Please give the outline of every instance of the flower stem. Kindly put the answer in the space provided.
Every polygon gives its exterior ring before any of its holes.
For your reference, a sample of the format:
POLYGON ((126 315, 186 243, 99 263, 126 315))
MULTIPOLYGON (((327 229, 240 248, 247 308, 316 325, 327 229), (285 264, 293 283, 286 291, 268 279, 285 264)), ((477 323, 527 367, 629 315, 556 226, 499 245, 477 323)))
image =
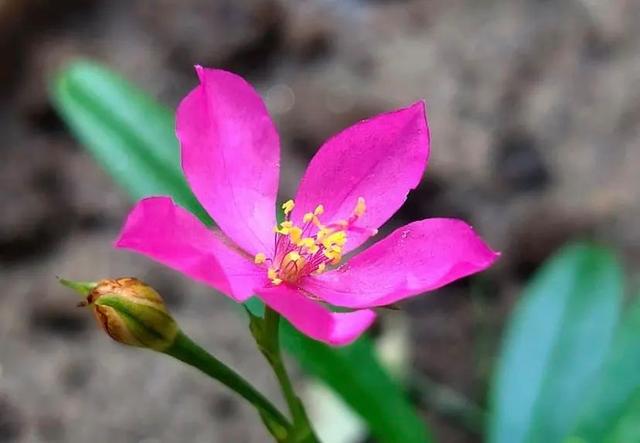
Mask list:
POLYGON ((293 420, 293 439, 289 442, 304 443, 321 443, 313 429, 300 398, 296 394, 283 361, 280 347, 279 332, 280 315, 278 313, 267 306, 265 310, 262 333, 257 335, 256 338, 260 349, 272 368, 279 383, 289 410, 293 420))
POLYGON ((210 377, 219 381, 248 401, 257 409, 264 423, 277 442, 291 442, 291 425, 281 412, 265 397, 248 382, 233 370, 207 352, 183 333, 179 332, 172 346, 165 350, 164 353, 198 369, 210 377))

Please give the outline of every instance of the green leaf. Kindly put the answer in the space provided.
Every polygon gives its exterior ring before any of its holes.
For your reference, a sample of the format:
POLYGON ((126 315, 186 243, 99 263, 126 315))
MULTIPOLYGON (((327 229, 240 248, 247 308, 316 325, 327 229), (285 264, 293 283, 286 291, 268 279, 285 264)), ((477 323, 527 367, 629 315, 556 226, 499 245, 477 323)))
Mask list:
POLYGON ((580 416, 574 433, 585 442, 593 443, 608 442, 633 442, 640 441, 640 428, 637 423, 640 423, 640 300, 636 300, 628 310, 616 333, 614 340, 598 380, 591 392, 580 416), (621 433, 627 436, 620 440, 621 433), (632 433, 635 437, 629 438, 632 433))
MULTIPOLYGON (((602 441, 605 443, 623 443, 640 442, 640 392, 636 391, 633 395, 629 403, 622 416, 618 418, 615 426, 609 434, 602 441)), ((592 439, 588 441, 594 442, 598 440, 592 439)))
POLYGON ((59 75, 53 85, 52 96, 54 104, 76 136, 118 183, 135 199, 151 195, 171 195, 177 203, 194 213, 209 225, 212 221, 195 198, 182 175, 178 144, 174 132, 174 117, 168 109, 156 103, 140 91, 115 74, 91 62, 77 62, 59 75))
MULTIPOLYGON (((621 416, 616 420, 615 425, 610 433, 602 440, 603 443, 631 443, 640 441, 640 390, 636 390, 631 396, 626 408, 621 416)), ((591 437, 588 442, 594 442, 598 441, 591 437)))
POLYGON ((418 443, 432 441, 428 436, 424 423, 418 418, 399 387, 382 367, 376 355, 372 341, 367 337, 362 337, 351 345, 340 348, 332 348, 298 333, 288 323, 283 329, 283 343, 287 349, 294 352, 304 370, 323 380, 327 385, 340 394, 344 401, 365 418, 370 430, 379 442, 387 442, 418 443))
MULTIPOLYGON (((173 130, 173 119, 169 111, 156 103, 142 92, 104 68, 92 63, 81 62, 72 65, 59 76, 53 89, 53 101, 76 135, 94 155, 98 161, 133 198, 161 194, 173 196, 180 204, 193 212, 206 222, 211 222, 187 187, 180 169, 178 149, 173 130)), ((307 338, 292 328, 285 326, 282 334, 285 347, 298 360, 302 367, 327 383, 367 422, 378 441, 382 443, 421 443, 429 441, 425 425, 410 405, 402 389, 396 385, 377 359, 371 342, 365 338, 345 349, 332 348, 307 338)))
POLYGON ((563 441, 571 430, 584 399, 584 394, 594 381, 605 357, 618 317, 623 290, 622 273, 616 258, 607 250, 582 244, 566 247, 547 263, 526 288, 509 324, 492 391, 492 412, 490 420, 489 441, 493 443, 551 443, 563 441))

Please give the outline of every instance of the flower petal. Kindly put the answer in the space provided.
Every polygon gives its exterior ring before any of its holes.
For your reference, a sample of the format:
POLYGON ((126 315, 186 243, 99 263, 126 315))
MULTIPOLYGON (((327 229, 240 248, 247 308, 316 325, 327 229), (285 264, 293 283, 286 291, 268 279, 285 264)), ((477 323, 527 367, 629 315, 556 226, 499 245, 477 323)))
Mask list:
POLYGON ((324 206, 323 222, 327 223, 350 218, 360 196, 365 199, 366 211, 356 225, 366 229, 349 233, 345 251, 353 250, 371 235, 363 231, 376 229, 392 216, 404 202, 409 191, 417 186, 425 170, 429 149, 429 135, 424 102, 418 102, 409 107, 377 116, 360 122, 329 139, 320 149, 311 161, 302 179, 295 199, 296 205, 293 214, 294 220, 299 221, 305 212, 311 212, 319 203, 324 206))
POLYGON ((405 298, 438 288, 458 279, 483 270, 490 266, 498 257, 467 224, 459 220, 438 218, 414 222, 398 229, 384 239, 352 258, 349 262, 333 271, 314 277, 307 278, 304 282, 304 288, 325 301, 334 305, 355 308, 362 308, 388 305, 405 298))
POLYGON ((186 210, 174 204, 170 197, 150 197, 140 201, 129 214, 115 246, 140 253, 213 287, 239 302, 243 301, 252 296, 254 287, 263 285, 265 280, 264 271, 254 265, 250 259, 225 244, 214 232, 210 230, 186 210))
POLYGON ((196 69, 201 84, 188 94, 180 104, 177 113, 176 133, 181 144, 182 164, 187 180, 198 199, 227 236, 252 255, 259 251, 270 253, 273 247, 273 227, 275 223, 275 206, 279 175, 279 137, 264 104, 254 89, 239 76, 222 70, 206 69, 197 65, 196 69))
POLYGON ((331 312, 319 303, 310 299, 296 288, 283 284, 283 285, 256 289, 257 296, 265 303, 284 317, 299 330, 311 338, 332 345, 345 345, 350 343, 360 336, 372 323, 376 315, 372 310, 360 310, 351 312, 337 313, 331 312))

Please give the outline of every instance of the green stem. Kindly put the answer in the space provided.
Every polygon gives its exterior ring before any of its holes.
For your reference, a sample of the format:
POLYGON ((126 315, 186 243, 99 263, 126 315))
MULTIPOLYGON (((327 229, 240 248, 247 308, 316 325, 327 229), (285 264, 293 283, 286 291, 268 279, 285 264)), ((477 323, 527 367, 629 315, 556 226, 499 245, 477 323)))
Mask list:
POLYGON ((264 327, 262 336, 258 341, 259 346, 273 370, 279 383, 293 420, 294 436, 292 442, 301 443, 321 443, 315 434, 302 403, 296 394, 283 361, 280 347, 279 332, 280 315, 269 307, 265 307, 264 322, 264 327))
POLYGON ((202 348, 180 331, 174 343, 164 353, 200 370, 207 375, 217 380, 225 385, 255 406, 268 429, 278 442, 288 442, 291 425, 281 412, 266 398, 237 373, 202 348))

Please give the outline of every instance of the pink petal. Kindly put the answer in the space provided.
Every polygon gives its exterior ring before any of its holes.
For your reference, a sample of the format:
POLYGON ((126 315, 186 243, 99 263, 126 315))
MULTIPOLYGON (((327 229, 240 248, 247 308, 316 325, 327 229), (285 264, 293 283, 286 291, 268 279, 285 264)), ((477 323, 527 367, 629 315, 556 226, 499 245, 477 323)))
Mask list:
POLYGON ((362 308, 388 305, 405 298, 438 288, 458 279, 483 270, 490 266, 498 257, 467 224, 459 220, 435 218, 415 222, 401 227, 385 238, 351 259, 348 263, 331 272, 308 278, 304 282, 304 288, 329 303, 350 308, 362 308))
MULTIPOLYGON (((417 186, 425 170, 429 149, 429 135, 424 102, 417 102, 412 106, 365 120, 339 133, 324 144, 311 161, 302 179, 295 199, 296 205, 293 215, 294 220, 298 220, 307 212, 311 212, 319 204, 323 204, 325 211, 321 219, 323 223, 347 219, 352 213, 360 196, 366 201, 366 213, 355 225, 374 231, 391 217, 404 202, 409 191, 417 186)), ((365 241, 370 235, 362 232, 350 232, 345 250, 352 250, 365 241)))
POLYGON ((232 240, 252 255, 260 251, 270 254, 273 247, 273 227, 275 223, 275 206, 279 175, 279 138, 264 104, 253 88, 240 77, 222 70, 206 69, 197 65, 196 69, 201 83, 183 99, 177 111, 176 133, 181 144, 182 164, 187 179, 196 196, 218 225, 232 240))
POLYGON ((252 296, 254 287, 264 285, 265 273, 249 259, 225 244, 214 232, 210 230, 186 210, 174 204, 170 197, 150 197, 140 201, 129 214, 115 246, 140 253, 181 272, 199 281, 209 285, 240 302, 252 296))
POLYGON ((363 310, 341 313, 334 313, 329 311, 319 303, 310 299, 296 288, 284 284, 279 286, 269 287, 256 290, 258 297, 265 303, 284 317, 298 329, 306 335, 314 339, 332 345, 345 345, 350 343, 360 336, 372 323, 375 318, 375 313, 370 310, 363 310))

